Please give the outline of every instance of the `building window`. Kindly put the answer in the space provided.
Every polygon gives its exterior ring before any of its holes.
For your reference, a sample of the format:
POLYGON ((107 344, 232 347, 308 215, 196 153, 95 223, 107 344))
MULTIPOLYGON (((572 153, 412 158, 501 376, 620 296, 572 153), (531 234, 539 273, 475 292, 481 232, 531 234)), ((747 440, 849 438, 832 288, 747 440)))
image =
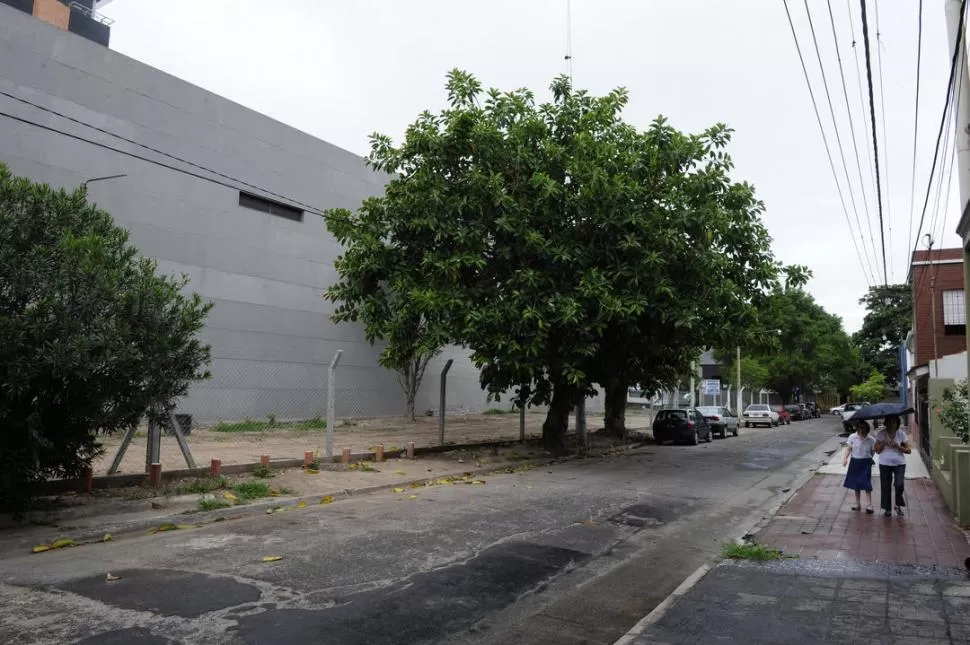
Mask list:
POLYGON ((263 212, 294 221, 302 222, 304 211, 294 207, 251 194, 239 192, 239 206, 263 212))
POLYGON ((966 335, 966 321, 965 292, 962 290, 946 290, 942 291, 944 335, 966 335))

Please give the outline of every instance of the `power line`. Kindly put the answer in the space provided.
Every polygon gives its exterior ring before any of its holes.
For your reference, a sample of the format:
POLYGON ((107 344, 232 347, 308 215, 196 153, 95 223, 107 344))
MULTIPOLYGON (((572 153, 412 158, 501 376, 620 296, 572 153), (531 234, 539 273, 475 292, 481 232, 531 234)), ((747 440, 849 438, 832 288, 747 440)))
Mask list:
MULTIPOLYGON (((252 189, 288 202, 310 212, 321 211, 314 206, 300 202, 294 199, 255 185, 234 177, 206 167, 153 147, 88 123, 71 116, 4 91, 0 90, 1 95, 91 129, 187 165, 237 183, 242 186, 252 189)), ((175 170, 182 170, 108 146, 101 146, 108 149, 175 170)), ((73 137, 96 145, 102 144, 79 137, 73 137)), ((190 173, 185 173, 195 177, 209 179, 190 173)), ((8 114, 2 114, 7 117, 16 118, 8 114)), ((234 190, 238 190, 238 186, 231 186, 234 190)), ((220 182, 213 182, 226 186, 220 182)))
MULTIPOLYGON (((935 149, 920 219, 915 236, 917 246, 921 234, 932 189, 932 184, 940 150, 940 145, 953 95, 955 77, 957 69, 957 65, 965 39, 965 23, 967 0, 962 0, 961 5, 959 22, 957 28, 957 34, 956 43, 952 56, 946 98, 935 145, 935 149)), ((915 253, 916 246, 912 249, 915 253)))
MULTIPOLYGON (((914 118, 911 191, 909 224, 907 229, 908 233, 907 242, 907 249, 912 248, 912 227, 915 211, 915 198, 917 167, 917 142, 919 115, 919 98, 921 63, 921 50, 923 15, 923 0, 919 0, 918 17, 917 51, 916 64, 916 84, 914 118)), ((907 259, 907 265, 910 265, 911 257, 907 259)))
MULTIPOLYGON (((850 178, 844 150, 831 97, 816 35, 809 7, 808 0, 804 0, 804 4, 807 15, 816 54, 822 76, 823 86, 831 116, 837 144, 846 178, 846 186, 853 209, 854 214, 861 236, 862 234, 862 227, 850 178)), ((870 237, 873 247, 873 260, 878 268, 878 260, 875 254, 875 245, 872 234, 871 219, 867 219, 869 226, 870 237)), ((868 253, 863 240, 863 250, 866 254, 868 259, 868 253)))
MULTIPOLYGON (((807 69, 794 26, 787 0, 783 0, 784 6, 797 52, 823 142, 827 157, 840 200, 841 205, 853 244, 856 256, 867 282, 870 287, 873 283, 871 277, 858 246, 858 241, 853 231, 844 195, 838 176, 826 134, 821 119, 816 99, 811 84, 807 69)), ((871 270, 871 265, 868 269, 871 270)))
MULTIPOLYGON (((4 112, 0 111, 0 116, 83 142, 161 167, 198 179, 237 191, 240 187, 209 177, 128 151, 124 150, 65 131, 4 112)), ((322 217, 324 214, 322 210, 267 190, 239 181, 242 185, 253 188, 268 195, 278 196, 294 205, 298 205, 305 211, 322 217)), ((206 171, 215 172, 205 168, 206 171)))
MULTIPOLYGON (((847 87, 841 55, 836 27, 832 8, 831 4, 831 0, 827 0, 827 5, 839 69, 840 76, 849 122, 853 150, 860 182, 860 188, 862 195, 867 222, 871 222, 871 218, 864 188, 864 181, 854 125, 854 120, 852 116, 852 110, 850 106, 847 87)), ((849 181, 848 175, 846 178, 849 181)))
POLYGON ((867 14, 866 0, 860 0, 862 20, 863 39, 865 50, 867 77, 869 91, 870 117, 872 125, 872 133, 876 179, 877 201, 884 275, 884 284, 888 285, 888 271, 886 259, 885 236, 879 162, 878 141, 875 117, 875 109, 872 74, 871 58, 867 14))
POLYGON ((889 259, 890 264, 889 273, 893 278, 892 241, 893 224, 891 212, 891 193, 890 168, 888 150, 888 130, 886 124, 883 69, 881 52, 882 46, 878 6, 878 2, 874 2, 877 49, 877 68, 879 80, 879 86, 881 117, 883 133, 883 156, 885 160, 885 170, 887 197, 885 204, 887 225, 889 236, 889 246, 890 250, 889 259))
MULTIPOLYGON (((865 95, 862 76, 861 66, 854 27, 852 0, 846 0, 846 5, 848 21, 850 27, 851 45, 855 67, 860 113, 862 117, 862 130, 864 134, 868 132, 869 124, 864 95, 865 95)), ((873 198, 876 194, 875 177, 871 147, 865 144, 864 149, 866 153, 867 163, 873 198)), ((874 255, 875 253, 875 243, 870 236, 874 255)), ((869 219, 871 233, 871 218, 869 219)))

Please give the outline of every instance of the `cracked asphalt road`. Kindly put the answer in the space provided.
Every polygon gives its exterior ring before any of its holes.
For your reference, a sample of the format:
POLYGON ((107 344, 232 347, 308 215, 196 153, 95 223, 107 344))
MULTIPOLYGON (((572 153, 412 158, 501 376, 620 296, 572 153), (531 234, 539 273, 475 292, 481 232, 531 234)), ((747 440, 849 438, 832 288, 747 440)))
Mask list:
POLYGON ((462 645, 612 643, 665 598, 684 578, 767 513, 793 485, 821 463, 824 449, 836 447, 837 423, 830 418, 773 429, 742 430, 741 436, 698 446, 655 446, 624 456, 582 460, 489 478, 485 486, 439 486, 396 494, 388 492, 330 504, 72 549, 0 560, 0 642, 8 644, 161 645, 207 643, 254 645, 301 643, 400 645, 448 642, 462 645), (262 563, 261 557, 282 555, 278 562, 262 563), (121 578, 108 583, 107 572, 121 578))

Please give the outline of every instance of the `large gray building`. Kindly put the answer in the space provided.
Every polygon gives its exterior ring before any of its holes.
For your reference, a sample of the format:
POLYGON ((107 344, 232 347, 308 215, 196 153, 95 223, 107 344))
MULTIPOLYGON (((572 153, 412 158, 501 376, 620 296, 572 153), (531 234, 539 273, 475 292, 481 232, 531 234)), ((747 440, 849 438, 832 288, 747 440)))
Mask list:
MULTIPOLYGON (((336 349, 344 350, 336 384, 338 417, 386 416, 403 412, 404 400, 395 374, 377 366, 378 349, 367 344, 359 327, 330 323, 331 305, 320 295, 336 278, 332 262, 340 250, 315 211, 333 207, 356 208, 365 197, 381 192, 384 178, 367 169, 362 158, 104 47, 108 33, 72 16, 76 13, 98 22, 92 2, 68 7, 53 0, 0 0, 0 158, 14 173, 57 186, 74 187, 92 179, 124 175, 88 183, 89 197, 131 232, 131 241, 145 254, 157 260, 161 272, 188 274, 192 289, 214 304, 203 335, 213 348, 212 380, 196 385, 179 407, 202 421, 267 417, 303 418, 326 414, 327 366, 336 349), (98 38, 69 28, 72 21, 102 35, 98 38)), ((420 409, 437 408, 438 375, 443 359, 456 359, 449 376, 448 408, 478 410, 486 404, 477 375, 465 352, 452 347, 431 365, 418 401, 420 409)))

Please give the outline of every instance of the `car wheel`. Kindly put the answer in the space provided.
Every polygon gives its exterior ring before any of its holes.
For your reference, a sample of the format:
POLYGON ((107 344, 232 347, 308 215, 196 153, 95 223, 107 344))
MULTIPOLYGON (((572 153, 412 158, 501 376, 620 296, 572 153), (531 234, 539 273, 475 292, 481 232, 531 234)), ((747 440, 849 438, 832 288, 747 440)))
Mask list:
POLYGON ((744 425, 745 428, 749 428, 750 427, 748 422, 745 422, 744 425))
POLYGON ((736 437, 739 435, 739 427, 737 426, 735 426, 732 432, 733 436, 736 437))
POLYGON ((713 430, 709 429, 706 438, 706 442, 710 444, 713 440, 713 430))
POLYGON ((691 442, 692 443, 690 444, 695 446, 699 445, 699 434, 698 430, 695 429, 691 442))

